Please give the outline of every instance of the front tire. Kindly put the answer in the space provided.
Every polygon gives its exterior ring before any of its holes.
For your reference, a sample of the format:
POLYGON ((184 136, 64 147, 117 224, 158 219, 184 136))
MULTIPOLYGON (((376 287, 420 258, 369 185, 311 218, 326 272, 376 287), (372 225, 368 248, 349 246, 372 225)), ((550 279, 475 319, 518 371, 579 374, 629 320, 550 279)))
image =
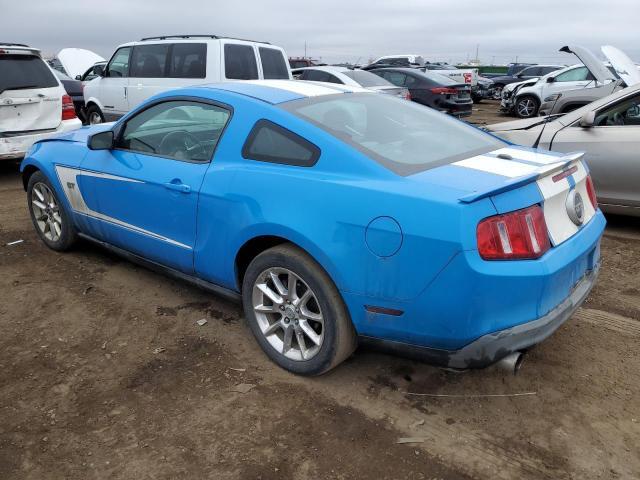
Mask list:
POLYGON ((514 109, 516 114, 520 118, 529 118, 533 117, 537 115, 540 103, 536 97, 529 95, 525 95, 518 98, 516 101, 514 109))
POLYGON ((302 250, 290 244, 283 244, 264 251, 253 260, 248 267, 243 279, 242 289, 243 305, 246 317, 253 334, 263 350, 272 361, 292 373, 311 376, 327 372, 349 357, 356 347, 356 335, 345 305, 335 285, 321 266, 302 250))
POLYGON ((57 251, 66 251, 75 243, 77 235, 70 216, 65 207, 60 201, 51 183, 42 172, 38 171, 31 175, 28 182, 27 193, 29 211, 33 225, 42 241, 50 248, 57 251))

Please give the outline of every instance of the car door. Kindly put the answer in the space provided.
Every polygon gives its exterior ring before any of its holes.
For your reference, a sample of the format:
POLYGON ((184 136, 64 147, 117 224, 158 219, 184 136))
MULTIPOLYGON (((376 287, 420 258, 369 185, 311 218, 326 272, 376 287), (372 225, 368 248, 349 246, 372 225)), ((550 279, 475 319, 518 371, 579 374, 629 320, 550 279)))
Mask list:
POLYGON ((596 112, 594 126, 588 128, 580 127, 579 122, 560 131, 554 138, 551 149, 565 152, 576 151, 586 151, 585 159, 592 175, 599 201, 604 204, 640 207, 640 189, 637 184, 640 177, 640 94, 636 93, 603 108, 596 112))
POLYGON ((224 105, 179 98, 164 99, 137 113, 116 126, 114 146, 111 150, 90 150, 81 164, 81 169, 76 172, 64 172, 63 185, 70 189, 76 188, 81 197, 76 209, 84 220, 84 228, 90 235, 158 263, 189 273, 193 272, 193 250, 196 234, 196 217, 200 187, 218 141, 230 116, 230 109, 224 105))
POLYGON ((144 44, 134 46, 131 56, 129 75, 129 87, 128 91, 129 109, 133 109, 145 100, 162 91, 172 87, 180 87, 180 81, 176 79, 172 81, 168 78, 170 43, 159 43, 157 44, 144 44))
POLYGON ((103 105, 103 112, 106 121, 112 121, 118 119, 129 110, 128 94, 129 78, 129 66, 132 47, 129 46, 120 48, 116 51, 107 65, 104 76, 99 81, 99 99, 103 105))
POLYGON ((591 84, 595 86, 595 79, 585 66, 580 66, 573 69, 566 71, 555 76, 549 77, 546 82, 542 85, 541 100, 553 94, 574 89, 584 88, 591 84))

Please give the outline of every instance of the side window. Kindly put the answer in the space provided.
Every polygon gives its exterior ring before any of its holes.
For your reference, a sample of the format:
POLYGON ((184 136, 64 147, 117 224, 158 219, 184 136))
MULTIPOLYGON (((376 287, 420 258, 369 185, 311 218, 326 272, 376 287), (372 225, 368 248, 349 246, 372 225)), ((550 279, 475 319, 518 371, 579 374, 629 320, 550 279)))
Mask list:
POLYGON ((246 159, 297 166, 309 167, 316 163, 320 155, 320 149, 300 136, 265 119, 257 121, 250 133, 242 149, 242 156, 246 159))
POLYGON ((170 44, 151 44, 149 45, 139 45, 134 47, 131 62, 130 77, 139 78, 159 78, 166 77, 166 70, 167 58, 170 44))
POLYGON ((554 80, 557 82, 582 81, 587 80, 589 73, 588 69, 585 67, 580 67, 570 70, 556 76, 554 80))
POLYGON ((545 75, 550 73, 558 69, 554 67, 542 67, 541 70, 540 75, 545 75))
POLYGON ((129 60, 131 49, 131 47, 124 47, 117 50, 107 66, 105 76, 108 77, 128 77, 129 65, 129 60))
POLYGON ((331 83, 342 84, 344 83, 337 77, 331 74, 328 74, 328 78, 326 81, 331 83))
POLYGON ((324 82, 329 82, 330 74, 324 71, 312 69, 313 70, 306 70, 303 75, 304 80, 324 82))
POLYGON ((289 71, 284 56, 281 51, 276 49, 263 47, 259 47, 259 51, 263 73, 264 79, 289 79, 289 71))
POLYGON ((232 44, 224 44, 225 70, 225 75, 227 79, 234 79, 245 80, 258 79, 258 72, 254 48, 250 45, 232 44))
POLYGON ((389 81, 393 84, 397 86, 404 86, 406 81, 406 75, 402 73, 398 72, 385 72, 385 76, 384 78, 389 81))
POLYGON ((206 78, 206 61, 207 45, 203 43, 177 43, 172 46, 169 68, 169 72, 168 76, 171 78, 206 78))
POLYGON ((206 103, 178 100, 171 100, 154 105, 136 115, 127 121, 118 143, 118 148, 142 153, 162 156, 178 160, 201 162, 210 161, 217 143, 230 116, 230 111, 222 107, 206 103))
POLYGON ((405 79, 404 86, 408 88, 414 88, 414 85, 419 82, 416 79, 410 75, 405 75, 405 79))
POLYGON ((524 69, 521 73, 523 77, 532 77, 539 76, 541 71, 542 70, 538 67, 532 67, 524 69))
POLYGON ((640 95, 635 95, 626 98, 623 100, 605 108, 597 112, 594 125, 599 126, 640 126, 640 95))

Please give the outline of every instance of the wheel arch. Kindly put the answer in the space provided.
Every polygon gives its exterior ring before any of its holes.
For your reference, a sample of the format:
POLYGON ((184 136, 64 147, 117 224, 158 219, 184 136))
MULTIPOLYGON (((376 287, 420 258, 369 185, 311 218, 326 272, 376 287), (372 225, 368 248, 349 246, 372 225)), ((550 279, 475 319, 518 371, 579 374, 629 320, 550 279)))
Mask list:
POLYGON ((29 180, 33 174, 41 170, 34 164, 28 164, 23 168, 22 173, 22 181, 24 190, 27 191, 29 180))
POLYGON ((246 270, 253 259, 261 253, 275 246, 287 243, 292 245, 300 249, 321 266, 339 290, 339 281, 338 274, 330 261, 314 243, 308 242, 303 238, 299 238, 293 235, 264 233, 257 234, 246 240, 237 251, 234 260, 235 283, 238 291, 242 291, 242 283, 246 270))

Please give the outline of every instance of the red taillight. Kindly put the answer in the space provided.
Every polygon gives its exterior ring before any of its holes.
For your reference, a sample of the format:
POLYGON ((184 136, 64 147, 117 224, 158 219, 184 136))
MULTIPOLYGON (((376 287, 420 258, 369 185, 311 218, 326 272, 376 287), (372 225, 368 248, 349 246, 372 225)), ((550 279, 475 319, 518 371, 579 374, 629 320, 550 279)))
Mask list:
POLYGON ((62 96, 62 109, 61 120, 68 120, 72 119, 77 118, 75 111, 74 105, 71 97, 66 94, 62 96))
POLYGON ((524 209, 483 219, 477 226, 477 241, 479 254, 484 260, 534 259, 540 257, 550 248, 550 244, 543 212, 539 204, 524 209))
POLYGON ((589 174, 586 178, 586 186, 588 195, 594 209, 597 209, 598 204, 597 199, 595 188, 591 178, 589 174))
POLYGON ((452 88, 442 87, 435 87, 430 89, 431 92, 435 94, 446 95, 455 95, 458 93, 456 89, 452 88))

